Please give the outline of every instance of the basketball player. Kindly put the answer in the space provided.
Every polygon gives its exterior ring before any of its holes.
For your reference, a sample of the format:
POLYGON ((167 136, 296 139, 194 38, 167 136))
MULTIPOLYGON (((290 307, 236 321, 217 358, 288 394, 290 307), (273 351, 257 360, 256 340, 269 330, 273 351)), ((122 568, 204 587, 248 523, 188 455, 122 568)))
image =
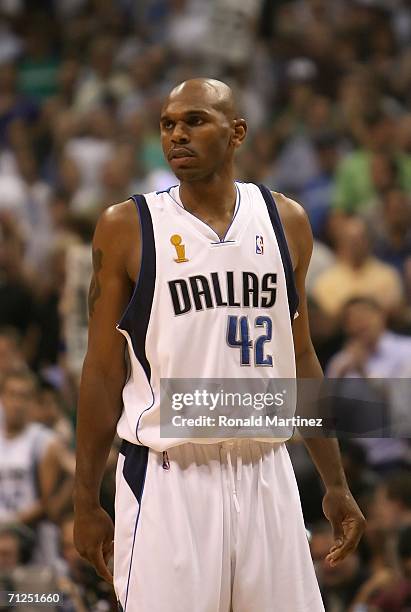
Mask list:
MULTIPOLYGON (((136 196, 105 211, 97 224, 93 245, 94 273, 90 290, 89 344, 82 375, 78 420, 75 539, 77 548, 109 582, 112 578, 107 566, 114 545, 114 584, 121 611, 130 612, 315 612, 323 609, 306 536, 297 487, 287 450, 282 440, 195 440, 161 438, 159 423, 159 378, 262 378, 322 377, 322 373, 309 336, 304 281, 313 245, 307 217, 298 204, 265 188, 234 181, 234 154, 246 136, 246 122, 238 116, 230 87, 216 80, 194 79, 177 86, 165 102, 160 119, 163 153, 181 184, 165 192, 136 196), (118 460, 115 529, 99 502, 99 490, 104 467, 116 429, 123 442, 118 460), (127 346, 130 363, 129 376, 124 355, 127 346)), ((327 559, 336 564, 357 546, 365 521, 346 484, 336 440, 313 439, 305 441, 325 484, 324 511, 333 526, 335 541, 327 559)))

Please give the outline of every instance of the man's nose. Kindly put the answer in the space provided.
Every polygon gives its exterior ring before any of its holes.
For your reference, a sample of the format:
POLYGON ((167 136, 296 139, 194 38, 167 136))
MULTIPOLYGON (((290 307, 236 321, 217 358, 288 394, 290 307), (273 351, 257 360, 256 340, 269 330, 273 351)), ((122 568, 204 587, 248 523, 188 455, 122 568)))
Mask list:
POLYGON ((172 135, 172 141, 175 143, 185 143, 189 142, 189 136, 188 131, 182 122, 177 122, 174 128, 172 135))

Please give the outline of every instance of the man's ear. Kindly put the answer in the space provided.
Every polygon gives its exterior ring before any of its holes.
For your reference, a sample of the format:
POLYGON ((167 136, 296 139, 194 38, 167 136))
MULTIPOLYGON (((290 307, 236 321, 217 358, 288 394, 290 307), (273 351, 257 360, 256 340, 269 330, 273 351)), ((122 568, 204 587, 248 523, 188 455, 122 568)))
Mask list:
POLYGON ((233 120, 233 132, 232 136, 231 141, 235 148, 238 148, 243 142, 246 136, 247 130, 247 125, 245 119, 238 118, 233 120))

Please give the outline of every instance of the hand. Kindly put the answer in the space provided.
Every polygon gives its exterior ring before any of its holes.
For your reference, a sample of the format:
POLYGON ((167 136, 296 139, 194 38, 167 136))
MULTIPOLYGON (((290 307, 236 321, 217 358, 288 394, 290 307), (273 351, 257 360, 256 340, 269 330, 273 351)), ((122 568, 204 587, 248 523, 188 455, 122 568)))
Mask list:
POLYGON ((364 517, 347 486, 329 487, 323 499, 323 510, 326 517, 331 524, 333 530, 334 540, 334 544, 331 548, 326 560, 333 566, 344 559, 347 555, 355 550, 364 531, 366 522, 364 517))
POLYGON ((76 512, 74 524, 74 543, 80 555, 92 564, 98 575, 112 585, 113 579, 112 575, 108 569, 107 564, 113 554, 114 532, 114 527, 111 517, 100 507, 94 508, 96 509, 76 512))

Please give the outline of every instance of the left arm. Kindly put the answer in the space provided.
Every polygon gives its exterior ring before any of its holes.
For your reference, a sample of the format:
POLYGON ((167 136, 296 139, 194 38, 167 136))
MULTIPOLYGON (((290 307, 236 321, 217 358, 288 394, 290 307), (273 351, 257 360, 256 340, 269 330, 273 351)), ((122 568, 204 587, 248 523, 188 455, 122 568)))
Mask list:
MULTIPOLYGON (((357 546, 365 527, 365 519, 349 490, 343 468, 337 439, 322 437, 315 438, 302 438, 322 479, 326 490, 323 501, 323 510, 333 529, 335 542, 327 558, 331 565, 340 561, 357 546)), ((275 195, 285 230, 295 270, 295 280, 299 298, 298 316, 293 323, 293 332, 297 374, 297 378, 321 379, 323 374, 310 337, 305 289, 305 280, 313 246, 313 239, 308 219, 302 207, 283 196, 275 195)))

